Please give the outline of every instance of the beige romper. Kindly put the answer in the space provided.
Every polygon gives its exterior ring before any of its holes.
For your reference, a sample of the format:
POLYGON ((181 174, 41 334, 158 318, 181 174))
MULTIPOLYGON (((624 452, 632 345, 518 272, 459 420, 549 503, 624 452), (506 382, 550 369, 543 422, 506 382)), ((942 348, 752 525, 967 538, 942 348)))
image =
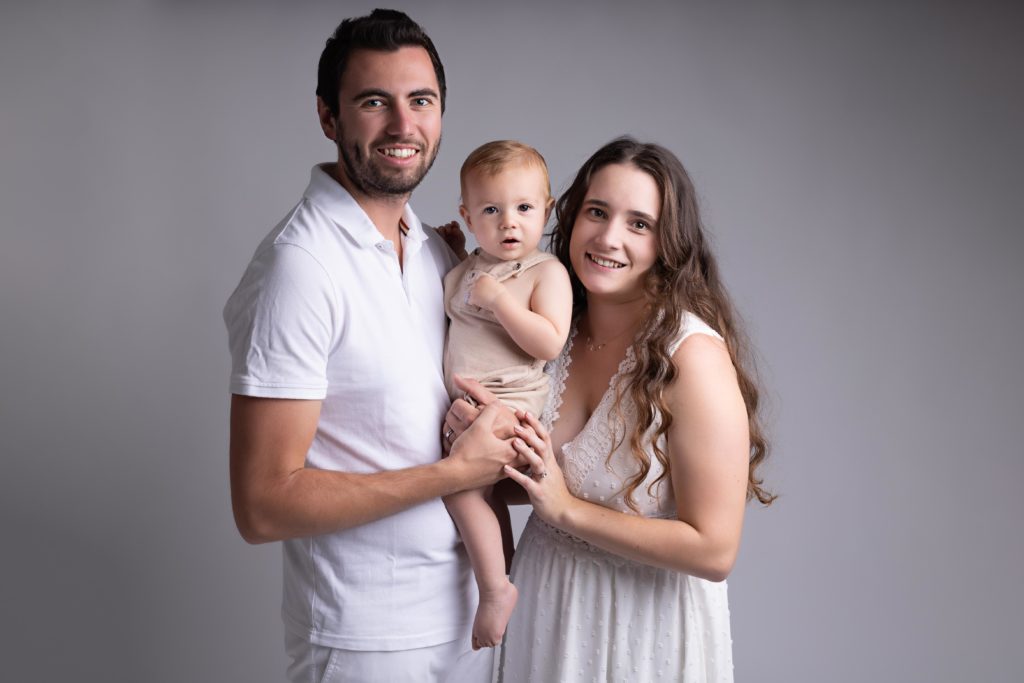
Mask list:
POLYGON ((549 381, 543 370, 546 361, 533 358, 521 349, 497 320, 493 312, 468 303, 469 287, 480 273, 489 273, 499 282, 515 277, 537 264, 555 258, 551 253, 537 251, 521 261, 502 261, 477 248, 465 261, 449 272, 444 281, 445 309, 451 321, 444 353, 445 384, 452 400, 462 395, 450 380, 453 374, 475 379, 510 407, 530 412, 535 416, 541 415, 549 389, 549 381))

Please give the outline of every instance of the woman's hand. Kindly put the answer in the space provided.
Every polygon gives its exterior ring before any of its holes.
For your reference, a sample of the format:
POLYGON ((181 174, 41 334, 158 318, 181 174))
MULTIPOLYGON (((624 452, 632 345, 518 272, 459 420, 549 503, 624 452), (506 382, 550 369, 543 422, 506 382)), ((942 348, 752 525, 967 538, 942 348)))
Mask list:
POLYGON ((565 517, 572 507, 580 502, 568 490, 561 470, 554 456, 549 435, 547 431, 536 418, 528 413, 517 411, 516 415, 522 424, 515 428, 517 438, 513 440, 513 446, 526 461, 530 468, 525 473, 506 465, 504 469, 507 475, 520 485, 528 494, 535 511, 543 520, 556 527, 563 527, 565 517))

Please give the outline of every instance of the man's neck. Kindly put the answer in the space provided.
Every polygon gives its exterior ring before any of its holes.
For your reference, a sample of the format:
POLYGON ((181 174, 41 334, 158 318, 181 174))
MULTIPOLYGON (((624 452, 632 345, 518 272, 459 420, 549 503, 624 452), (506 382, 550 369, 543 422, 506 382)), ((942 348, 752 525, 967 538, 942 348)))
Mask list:
POLYGON ((378 231, 384 238, 392 242, 397 252, 401 254, 401 235, 400 226, 410 194, 400 195, 370 196, 356 188, 341 168, 340 164, 336 163, 328 167, 330 174, 355 200, 367 215, 378 231))

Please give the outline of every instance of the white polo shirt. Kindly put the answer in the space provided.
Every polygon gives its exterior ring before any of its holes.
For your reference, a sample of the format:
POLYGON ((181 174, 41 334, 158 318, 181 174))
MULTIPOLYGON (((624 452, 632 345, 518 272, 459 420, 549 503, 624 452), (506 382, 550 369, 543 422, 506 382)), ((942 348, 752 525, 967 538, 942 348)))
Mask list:
MULTIPOLYGON (((369 473, 427 464, 440 459, 439 429, 449 404, 443 381, 442 357, 446 328, 441 280, 457 259, 434 231, 425 229, 407 206, 405 213, 404 268, 400 268, 391 243, 384 239, 358 204, 322 167, 314 167, 304 198, 259 246, 240 283, 223 309, 232 358, 231 392, 248 396, 323 400, 320 418, 306 461, 307 467, 369 473)), ((467 635, 475 601, 467 557, 442 501, 435 500, 347 531, 285 541, 283 614, 287 629, 320 645, 355 650, 395 650, 431 646, 467 635)))

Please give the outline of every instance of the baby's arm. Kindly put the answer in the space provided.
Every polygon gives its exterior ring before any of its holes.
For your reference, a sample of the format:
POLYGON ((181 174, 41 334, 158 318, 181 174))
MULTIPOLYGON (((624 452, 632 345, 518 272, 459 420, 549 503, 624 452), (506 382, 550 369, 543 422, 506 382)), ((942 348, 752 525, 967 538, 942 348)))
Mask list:
POLYGON ((527 353, 537 359, 552 360, 560 354, 568 335, 572 309, 572 291, 567 271, 558 261, 549 260, 535 266, 538 271, 528 308, 516 300, 503 285, 490 276, 480 276, 471 289, 470 303, 491 310, 512 339, 527 353))

